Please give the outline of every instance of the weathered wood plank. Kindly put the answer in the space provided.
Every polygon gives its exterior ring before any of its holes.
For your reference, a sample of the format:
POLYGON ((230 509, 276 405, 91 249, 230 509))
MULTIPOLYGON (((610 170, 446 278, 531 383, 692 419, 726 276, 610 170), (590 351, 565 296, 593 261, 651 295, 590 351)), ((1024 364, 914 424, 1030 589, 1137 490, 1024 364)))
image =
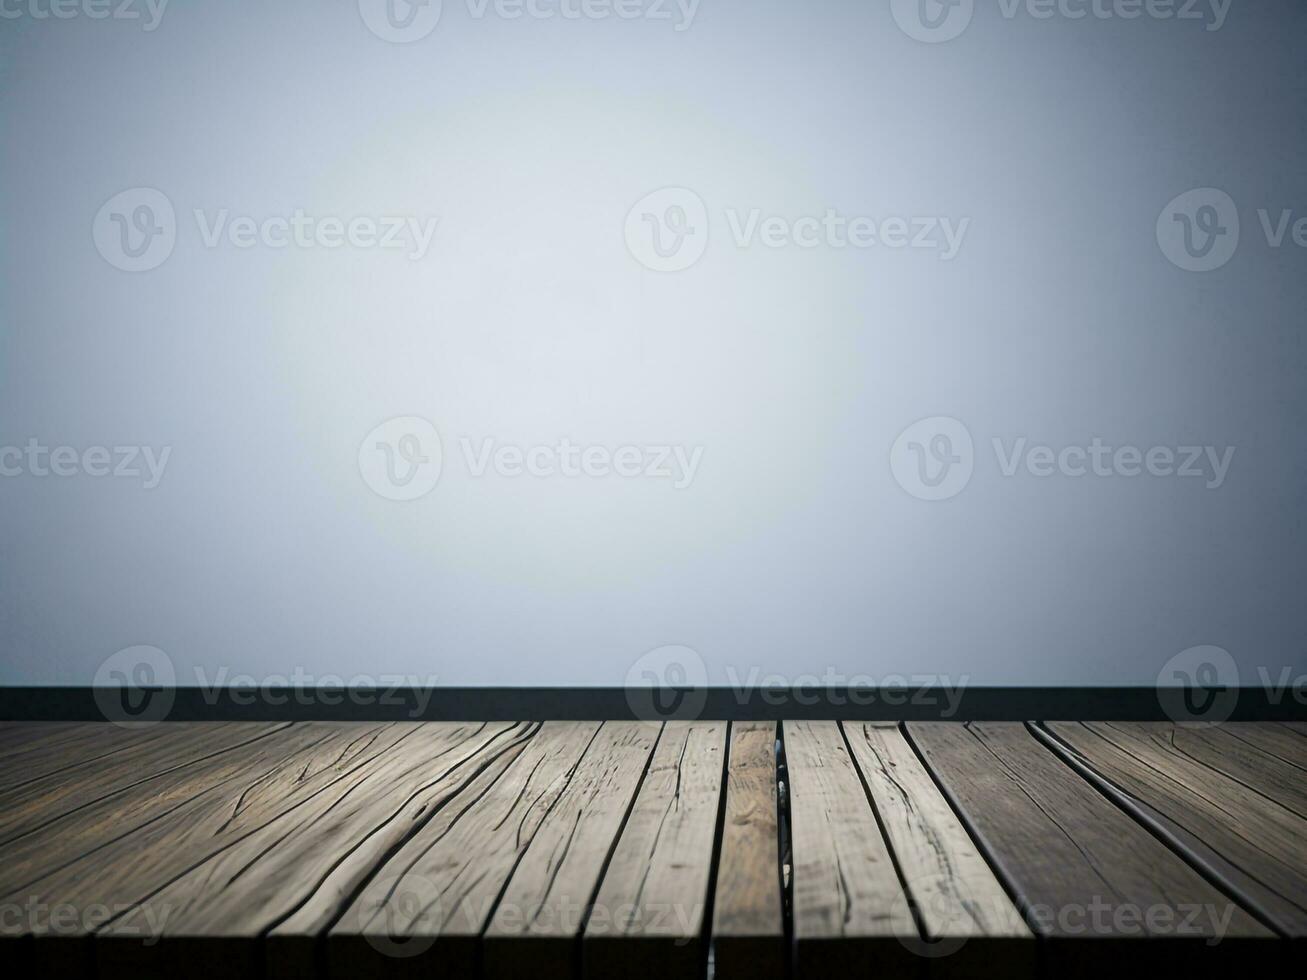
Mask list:
POLYGON ((124 728, 103 723, 55 722, 20 722, 5 730, 0 737, 0 788, 7 788, 40 778, 81 763, 94 760, 106 760, 125 747, 152 742, 167 736, 168 729, 161 725, 144 728, 124 728))
POLYGON ((1050 723, 1047 727, 1097 773, 1155 811, 1186 846, 1221 869, 1281 930, 1294 937, 1307 937, 1307 820, 1252 786, 1195 759, 1172 742, 1169 726, 1117 723, 1050 723))
POLYGON ((1019 723, 910 723, 906 730, 956 801, 1017 899, 1027 923, 1044 939, 1045 969, 1052 975, 1097 977, 1115 968, 1123 955, 1143 968, 1209 971, 1228 970, 1265 962, 1276 954, 1270 933, 1133 819, 1102 796, 1019 723), (1140 942, 1144 935, 1158 941, 1140 942))
POLYGON ((717 980, 780 980, 785 976, 788 953, 785 943, 780 845, 778 825, 777 726, 775 722, 738 722, 731 725, 725 808, 714 898, 711 939, 717 980))
POLYGON ((800 978, 862 974, 873 963, 879 977, 915 976, 922 962, 910 951, 920 936, 885 841, 837 722, 783 722, 786 764, 791 784, 790 800, 793 870, 793 927, 796 969, 800 978))
POLYGON ((227 752, 185 767, 162 773, 128 791, 110 795, 94 803, 56 817, 4 842, 0 874, 0 897, 31 886, 105 846, 162 817, 178 807, 228 781, 241 778, 251 758, 275 759, 288 748, 321 739, 324 733, 305 726, 290 726, 280 723, 247 723, 252 738, 227 752))
MULTIPOLYGON (((178 875, 264 824, 272 813, 301 803, 415 729, 388 724, 310 723, 288 727, 194 766, 168 773, 146 785, 75 812, 5 847, 6 858, 18 851, 18 859, 0 866, 5 901, 33 901, 49 911, 22 926, 31 937, 35 955, 69 975, 81 975, 92 969, 90 935, 112 918, 143 902, 178 875), (65 918, 56 920, 55 910, 62 910, 65 918)), ((154 929, 167 910, 149 907, 154 929)))
POLYGON ((1154 723, 1139 723, 1125 728, 1158 743, 1167 742, 1174 753, 1219 772, 1287 808, 1300 817, 1307 818, 1307 771, 1261 749, 1257 745, 1237 736, 1233 725, 1178 724, 1158 722, 1154 723))
POLYGON ((913 901, 925 938, 917 951, 930 961, 932 976, 987 977, 997 972, 1012 978, 1033 976, 1037 966, 1034 937, 970 836, 895 723, 845 722, 842 727, 893 851, 902 878, 913 901))
POLYGON ((1232 737, 1251 745, 1302 772, 1307 772, 1307 740, 1280 725, 1254 722, 1228 722, 1218 727, 1232 737))
POLYGON ((539 828, 514 871, 483 936, 483 974, 486 980, 514 980, 528 973, 539 980, 565 980, 576 973, 580 965, 580 939, 589 906, 660 735, 661 722, 605 722, 554 807, 539 828))
POLYGON ((100 931, 95 941, 100 980, 180 973, 219 980, 312 974, 314 941, 377 864, 443 806, 449 805, 497 756, 519 752, 534 728, 527 725, 456 723, 427 723, 287 811, 279 799, 260 800, 266 822, 176 878, 100 931), (306 928, 297 934, 283 929, 265 972, 264 935, 293 918, 306 928), (166 909, 168 914, 161 928, 150 929, 149 912, 166 909), (139 941, 142 933, 152 936, 149 946, 139 941))
MULTIPOLYGON (((15 783, 0 792, 0 844, 13 840, 70 812, 140 786, 145 793, 153 788, 146 784, 154 778, 236 748, 284 727, 289 723, 217 723, 201 722, 157 725, 147 731, 159 733, 156 738, 124 744, 109 756, 70 763, 39 777, 15 783)), ((106 732, 122 730, 100 725, 106 732)))
POLYGON ((327 934, 326 964, 332 980, 353 980, 358 977, 429 977, 434 971, 448 980, 471 980, 477 973, 480 938, 499 897, 530 844, 562 796, 601 726, 593 722, 547 722, 505 771, 492 780, 479 778, 459 808, 444 808, 413 835, 371 879, 327 934))
POLYGON ((721 799, 727 728, 726 722, 670 722, 666 724, 630 815, 610 861, 588 919, 583 944, 583 975, 589 980, 688 980, 704 976, 707 952, 702 941, 721 799))

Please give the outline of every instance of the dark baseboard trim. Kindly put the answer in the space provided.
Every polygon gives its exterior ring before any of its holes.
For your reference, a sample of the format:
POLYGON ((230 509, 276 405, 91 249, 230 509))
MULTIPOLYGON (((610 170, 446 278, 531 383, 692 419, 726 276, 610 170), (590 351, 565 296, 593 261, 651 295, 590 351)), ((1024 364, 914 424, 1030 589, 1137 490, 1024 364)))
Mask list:
MULTIPOLYGON (((809 689, 755 689, 709 688, 700 690, 599 688, 437 688, 428 692, 412 688, 226 689, 216 692, 193 687, 153 692, 151 698, 130 707, 118 689, 79 687, 0 687, 0 720, 107 720, 171 720, 175 721, 232 720, 572 720, 654 718, 697 718, 734 720, 819 719, 905 721, 1172 720, 1154 687, 969 687, 953 691, 938 687, 809 689)), ((1196 713, 1180 720, 1307 721, 1307 708, 1289 691, 1272 693, 1261 687, 1239 688, 1231 705, 1231 689, 1218 693, 1198 691, 1188 701, 1196 713), (1203 716, 1197 709, 1209 704, 1222 710, 1223 718, 1203 716)))

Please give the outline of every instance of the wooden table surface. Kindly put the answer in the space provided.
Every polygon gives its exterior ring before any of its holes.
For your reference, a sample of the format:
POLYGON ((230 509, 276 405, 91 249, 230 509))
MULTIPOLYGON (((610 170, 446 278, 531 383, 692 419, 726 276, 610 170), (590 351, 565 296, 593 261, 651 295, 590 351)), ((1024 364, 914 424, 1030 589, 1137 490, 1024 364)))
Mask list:
POLYGON ((1208 726, 1107 722, 546 722, 373 722, 166 723, 134 729, 91 723, 0 723, 0 943, 7 963, 50 977, 304 977, 577 978, 1101 977, 1117 965, 1212 975, 1290 968, 1307 935, 1307 725, 1270 722, 1208 726))

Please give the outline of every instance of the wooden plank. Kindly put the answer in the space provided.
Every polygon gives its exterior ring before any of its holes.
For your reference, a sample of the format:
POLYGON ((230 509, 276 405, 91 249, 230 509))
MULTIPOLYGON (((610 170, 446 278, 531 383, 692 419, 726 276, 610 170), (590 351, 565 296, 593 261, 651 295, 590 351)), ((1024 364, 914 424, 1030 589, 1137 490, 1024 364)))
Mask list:
MULTIPOLYGON (((140 785, 146 793, 152 789, 145 784, 156 777, 239 747, 289 724, 192 722, 151 727, 148 732, 158 732, 157 738, 125 744, 106 757, 94 757, 81 762, 70 763, 37 778, 17 782, 0 791, 0 844, 13 840, 66 814, 140 785)), ((106 724, 98 726, 103 735, 120 730, 106 724)))
POLYGON ((495 909, 482 941, 485 980, 513 980, 528 973, 538 980, 564 980, 573 976, 580 964, 580 939, 588 909, 660 736, 661 722, 605 722, 559 799, 530 842, 495 909))
MULTIPOLYGON (((1290 810, 1300 817, 1307 817, 1307 782, 1304 770, 1259 748, 1255 743, 1236 736, 1233 726, 1158 722, 1137 724, 1126 728, 1157 742, 1166 742, 1174 753, 1219 772, 1290 810)), ((1307 745, 1302 755, 1307 759, 1307 745)))
POLYGON ((910 951, 920 937, 881 830, 836 721, 783 722, 783 741, 790 784, 790 813, 792 824, 793 893, 792 909, 796 972, 800 978, 864 974, 873 963, 878 977, 915 977, 922 962, 910 951))
POLYGON ((55 773, 74 765, 93 760, 106 760, 125 747, 157 741, 166 737, 169 729, 165 724, 143 728, 124 728, 104 723, 52 722, 21 722, 6 730, 0 740, 0 788, 8 788, 55 773))
POLYGON ((293 916, 308 927, 299 933, 283 929, 267 976, 304 976, 313 973, 313 945, 318 935, 380 862, 438 810, 447 805, 500 755, 515 757, 532 734, 534 725, 426 723, 288 811, 277 798, 258 801, 267 819, 259 827, 188 870, 113 921, 95 937, 100 980, 171 974, 220 978, 258 978, 264 974, 264 936, 293 916), (151 927, 150 913, 167 909, 162 927, 151 927), (315 906, 312 916, 303 915, 307 904, 315 906), (142 934, 152 937, 149 946, 141 942, 142 934))
POLYGON ((716 980, 781 980, 786 975, 787 952, 785 943, 778 821, 777 728, 775 722, 738 722, 731 725, 725 808, 713 907, 712 942, 716 980))
POLYGON ((1034 976, 1037 964, 1034 937, 970 836, 895 723, 845 722, 842 726, 856 762, 881 821, 925 935, 916 952, 930 961, 931 976, 986 977, 998 973, 1011 978, 1034 976))
POLYGON ((1307 740, 1280 725, 1251 722, 1227 722, 1218 727, 1230 736, 1252 746, 1301 772, 1307 772, 1307 740))
POLYGON ((1047 727, 1089 767, 1155 812, 1185 846, 1219 869, 1281 930, 1294 937, 1307 937, 1307 820, 1256 788, 1189 756, 1172 742, 1168 726, 1121 723, 1050 723, 1047 727))
POLYGON ((6 721, 0 731, 0 763, 18 752, 26 751, 34 744, 43 742, 48 744, 57 739, 66 738, 84 726, 80 723, 67 721, 6 721))
POLYGON ((58 870, 154 821, 195 797, 243 775, 250 756, 272 758, 288 746, 323 738, 322 733, 306 726, 289 726, 283 722, 267 723, 245 723, 250 737, 238 747, 190 766, 164 772, 128 791, 112 794, 96 802, 45 821, 37 827, 4 842, 0 874, 0 897, 28 889, 58 870))
POLYGON ((610 861, 586 925, 583 947, 583 975, 589 980, 688 980, 704 976, 707 956, 703 935, 721 800, 727 729, 726 722, 670 722, 666 724, 634 805, 610 861))
MULTIPOLYGON (((5 847, 6 859, 17 852, 16 859, 0 865, 0 875, 7 884, 2 901, 34 903, 46 911, 19 927, 33 938, 34 953, 67 975, 86 975, 92 969, 90 935, 110 918, 143 901, 186 870, 261 826, 274 808, 286 809, 307 800, 412 731, 412 727, 372 723, 308 723, 285 728, 200 764, 169 773, 141 787, 65 816, 5 847)), ((156 926, 163 910, 151 908, 156 926)))
POLYGON ((444 808, 413 835, 370 880, 327 934, 326 964, 332 980, 352 980, 359 977, 429 977, 434 971, 447 980, 470 980, 476 975, 481 935, 498 899, 530 844, 566 790, 601 725, 594 722, 547 722, 506 770, 494 779, 478 779, 458 809, 444 808))
POLYGON ((1272 963, 1276 952, 1269 932, 1132 818, 1099 793, 1018 723, 910 723, 906 730, 960 808, 982 846, 1014 894, 1029 926, 1044 939, 1045 969, 1050 975, 1096 977, 1116 968, 1123 955, 1142 968, 1211 972, 1272 963))

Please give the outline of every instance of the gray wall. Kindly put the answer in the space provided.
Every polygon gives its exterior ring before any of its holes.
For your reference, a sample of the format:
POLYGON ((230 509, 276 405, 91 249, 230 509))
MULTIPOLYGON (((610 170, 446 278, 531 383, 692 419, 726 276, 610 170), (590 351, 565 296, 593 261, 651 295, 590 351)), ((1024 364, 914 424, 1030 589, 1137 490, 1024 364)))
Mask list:
POLYGON ((372 2, 300 2, 169 3, 160 21, 33 18, 26 0, 5 0, 0 45, 0 433, 0 515, 0 684, 87 684, 114 651, 144 643, 166 651, 183 683, 230 674, 408 674, 450 684, 620 684, 663 645, 692 647, 713 684, 765 675, 940 675, 988 684, 1152 684, 1170 658, 1200 643, 1228 649, 1244 681, 1305 670, 1307 251, 1292 229, 1307 213, 1307 4, 1234 0, 1222 21, 1119 17, 1045 18, 980 0, 961 34, 940 44, 911 37, 913 4, 886 3, 701 0, 692 17, 512 18, 449 0, 429 35, 393 44, 372 2), (428 247, 391 248, 309 245, 204 238, 221 211, 240 216, 438 220, 428 247), (640 475, 569 475, 474 471, 485 439, 526 449, 563 440, 616 453, 640 475), (877 243, 858 248, 800 221, 805 246, 735 241, 754 208, 759 216, 869 218, 877 243), (98 446, 131 471, 123 446, 170 452, 160 476, 103 476, 98 446), (1211 447, 1228 470, 1169 476, 1162 447, 1211 447), (1157 452, 1137 476, 1129 452, 1074 476, 1093 439, 1157 452), (655 473, 662 446, 700 455, 692 479, 655 473), (1049 468, 1037 450, 1006 476, 1002 456, 1038 445, 1074 450, 1049 468), (1293 210, 1279 248, 1269 243, 1257 211, 1293 210), (951 227, 957 248, 898 246, 893 217, 931 246, 951 227), (75 448, 51 476, 26 446, 75 448), (430 431, 392 418, 426 418, 444 450, 437 484, 430 431), (161 230, 139 260, 137 220, 161 230))

